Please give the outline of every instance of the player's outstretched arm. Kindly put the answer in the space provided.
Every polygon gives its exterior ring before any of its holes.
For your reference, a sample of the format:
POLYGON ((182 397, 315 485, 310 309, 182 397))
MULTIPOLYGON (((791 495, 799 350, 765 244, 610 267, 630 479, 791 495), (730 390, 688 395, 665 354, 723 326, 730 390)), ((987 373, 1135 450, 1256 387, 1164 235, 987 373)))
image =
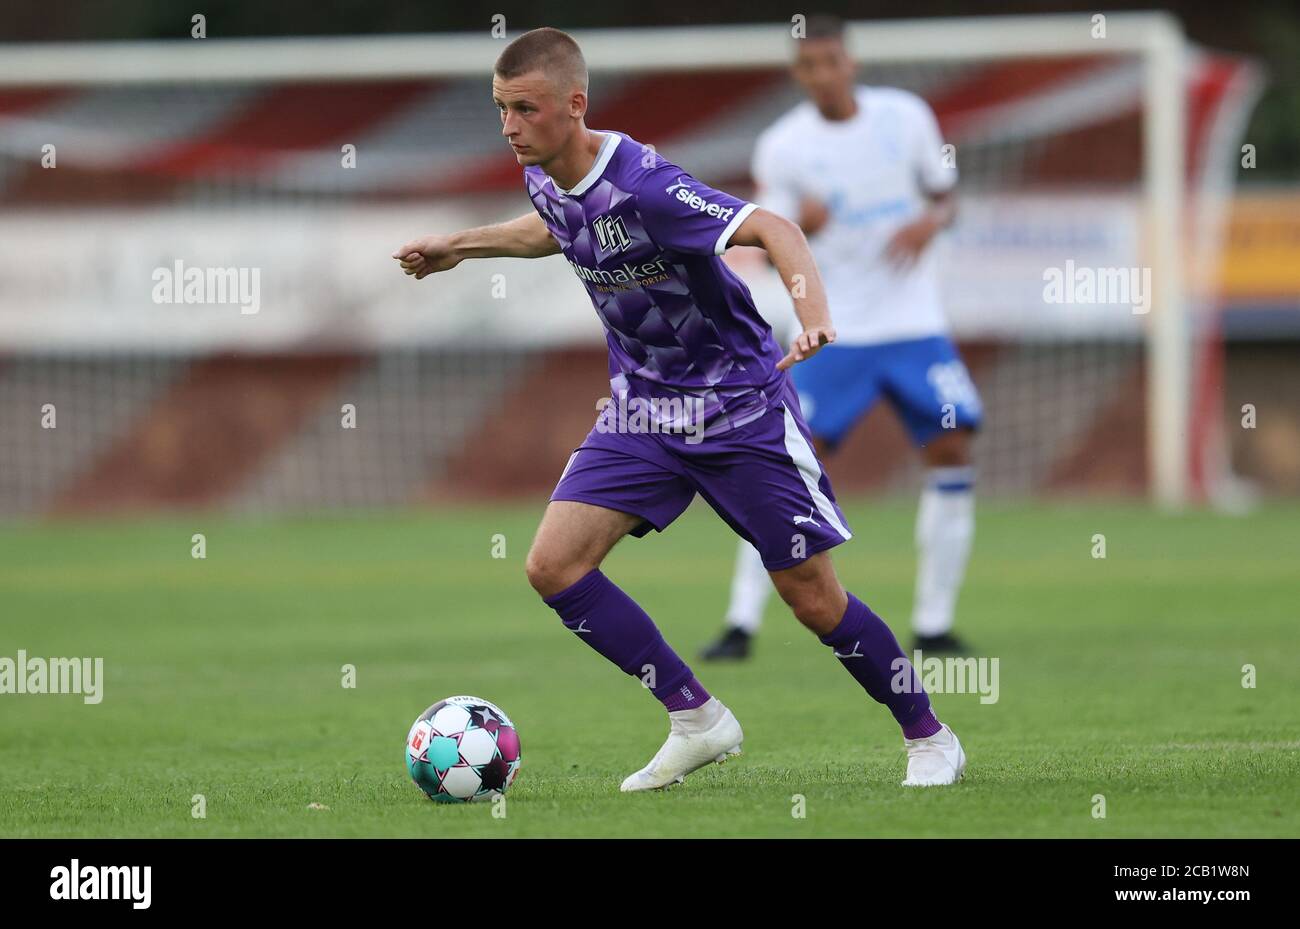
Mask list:
POLYGON ((774 213, 760 208, 750 214, 732 236, 731 244, 756 246, 765 249, 793 298, 794 308, 803 329, 777 367, 782 370, 813 355, 824 345, 835 341, 836 335, 832 324, 825 290, 804 233, 798 225, 774 213))
POLYGON ((450 270, 467 258, 509 257, 536 258, 559 253, 561 249, 536 212, 506 222, 445 235, 429 235, 408 242, 394 252, 391 257, 398 260, 403 271, 419 280, 433 273, 450 270))

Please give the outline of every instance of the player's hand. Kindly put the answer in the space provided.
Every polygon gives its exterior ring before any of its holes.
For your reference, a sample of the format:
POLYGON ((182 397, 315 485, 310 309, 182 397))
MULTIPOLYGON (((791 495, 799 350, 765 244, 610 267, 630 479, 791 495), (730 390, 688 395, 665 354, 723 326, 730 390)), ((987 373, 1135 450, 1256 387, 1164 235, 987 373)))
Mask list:
POLYGON ((406 243, 390 256, 398 260, 404 273, 413 276, 419 281, 430 274, 449 270, 455 267, 461 260, 454 247, 451 236, 443 235, 429 235, 406 243))
POLYGON ((826 326, 824 327, 813 327, 802 332, 795 340, 789 352, 776 366, 778 370, 786 370, 794 364, 814 355, 824 345, 834 342, 836 338, 834 327, 826 326))
POLYGON ((798 224, 808 237, 815 236, 829 221, 832 215, 828 206, 823 200, 805 195, 799 202, 798 224))
POLYGON ((938 230, 938 224, 928 214, 898 229, 886 246, 884 254, 889 263, 899 270, 906 270, 914 265, 938 230))

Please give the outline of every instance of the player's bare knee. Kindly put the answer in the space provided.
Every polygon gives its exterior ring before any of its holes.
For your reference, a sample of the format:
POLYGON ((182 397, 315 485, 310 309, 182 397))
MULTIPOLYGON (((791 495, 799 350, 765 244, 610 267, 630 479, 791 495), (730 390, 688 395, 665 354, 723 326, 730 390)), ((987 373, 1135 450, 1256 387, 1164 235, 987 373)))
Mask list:
POLYGON ((782 593, 783 598, 797 619, 806 626, 818 623, 822 609, 816 589, 808 584, 792 585, 792 586, 782 593))
POLYGON ((525 562, 525 571, 530 584, 539 595, 546 597, 559 593, 587 573, 591 569, 571 559, 558 557, 540 546, 534 546, 529 552, 525 562))
POLYGON ((844 609, 828 591, 810 591, 800 598, 797 604, 792 606, 793 612, 802 625, 818 635, 823 635, 833 631, 843 616, 844 609))
POLYGON ((928 467, 962 467, 972 464, 971 439, 971 431, 967 429, 960 429, 949 432, 941 433, 926 444, 922 449, 922 458, 928 467))
POLYGON ((549 586, 551 567, 545 558, 539 554, 535 547, 529 551, 525 561, 525 572, 531 586, 540 594, 545 596, 544 589, 549 586))
POLYGON ((842 618, 847 604, 847 597, 827 559, 818 557, 794 568, 779 572, 774 572, 772 576, 779 593, 801 624, 820 635, 832 631, 842 618))

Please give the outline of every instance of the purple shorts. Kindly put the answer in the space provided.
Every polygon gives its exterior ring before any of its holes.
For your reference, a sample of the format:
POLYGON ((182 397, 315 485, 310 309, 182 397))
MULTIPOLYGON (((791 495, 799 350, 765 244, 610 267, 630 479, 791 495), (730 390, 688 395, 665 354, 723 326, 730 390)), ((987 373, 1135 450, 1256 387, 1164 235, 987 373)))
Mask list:
POLYGON ((592 430, 581 446, 573 453, 550 499, 582 502, 639 516, 644 521, 631 533, 639 538, 653 529, 662 531, 684 512, 698 492, 734 531, 756 547, 768 571, 789 568, 852 537, 816 454, 792 383, 787 375, 776 402, 759 417, 732 430, 690 443, 683 434, 592 430))

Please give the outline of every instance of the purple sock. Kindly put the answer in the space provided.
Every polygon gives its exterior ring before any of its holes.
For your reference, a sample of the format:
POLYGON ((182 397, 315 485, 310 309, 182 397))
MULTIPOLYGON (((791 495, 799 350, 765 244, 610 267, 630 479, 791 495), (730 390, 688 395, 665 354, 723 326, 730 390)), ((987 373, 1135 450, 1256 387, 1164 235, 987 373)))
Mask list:
POLYGON ((833 631, 819 638, 822 643, 832 647, 836 657, 873 699, 887 706, 903 730, 904 737, 909 739, 924 738, 940 731, 940 725, 920 680, 886 623, 852 593, 848 593, 848 604, 842 620, 833 631))
POLYGON ((626 673, 643 681, 654 681, 650 691, 671 712, 699 707, 710 699, 710 695, 694 676, 689 668, 666 642, 652 620, 639 605, 596 568, 564 590, 543 600, 558 613, 564 625, 595 650, 626 673))

